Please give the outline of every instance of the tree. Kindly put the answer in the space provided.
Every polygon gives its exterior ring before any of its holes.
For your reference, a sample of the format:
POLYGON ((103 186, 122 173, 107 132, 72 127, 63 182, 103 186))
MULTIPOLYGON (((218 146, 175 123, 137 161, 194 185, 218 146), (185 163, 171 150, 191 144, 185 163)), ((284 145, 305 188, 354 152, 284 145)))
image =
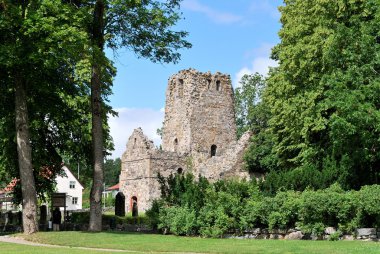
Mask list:
POLYGON ((41 193, 48 189, 52 189, 54 176, 59 173, 62 161, 60 154, 78 144, 73 137, 83 137, 80 133, 83 118, 80 113, 83 108, 80 98, 85 94, 84 88, 76 82, 77 76, 75 71, 78 58, 82 56, 87 35, 79 28, 86 13, 79 11, 71 5, 55 0, 45 1, 0 1, 0 68, 1 114, 0 121, 2 129, 0 133, 2 152, 0 156, 0 171, 5 172, 1 177, 19 177, 21 181, 20 192, 15 191, 15 199, 21 201, 23 206, 23 225, 24 233, 30 234, 37 231, 37 193, 41 193), (12 97, 15 106, 14 111, 8 109, 12 103, 12 97))
POLYGON ((262 109, 262 92, 265 87, 265 81, 262 75, 257 73, 249 75, 244 75, 240 81, 240 86, 235 89, 235 110, 237 130, 238 139, 245 131, 250 130, 254 132, 254 133, 258 133, 262 128, 266 127, 266 119, 263 118, 263 114, 265 114, 262 109))
POLYGON ((107 186, 111 186, 116 184, 119 183, 119 177, 121 170, 121 162, 120 158, 115 158, 117 159, 108 159, 105 161, 104 168, 104 181, 106 185, 107 186))
MULTIPOLYGON (((364 184, 379 183, 380 164, 379 141, 380 106, 378 94, 380 86, 379 70, 379 39, 380 29, 378 25, 380 6, 379 1, 338 1, 284 0, 284 6, 280 7, 282 27, 279 33, 281 41, 273 50, 273 58, 279 62, 279 67, 270 75, 264 97, 270 107, 271 115, 269 122, 271 131, 274 136, 274 150, 279 159, 280 168, 295 176, 304 176, 304 179, 312 177, 325 182, 320 186, 318 182, 311 186, 318 187, 327 186, 336 181, 346 188, 358 188, 364 184)), ((306 185, 298 185, 297 189, 304 189, 306 185)), ((310 185, 309 180, 304 183, 310 185)))
POLYGON ((266 81, 259 73, 248 75, 244 75, 240 82, 240 86, 235 91, 235 106, 237 130, 237 136, 240 137, 245 131, 249 130, 253 132, 253 135, 250 141, 250 144, 244 156, 247 168, 250 172, 259 172, 261 173, 268 172, 276 167, 277 162, 276 157, 272 152, 273 140, 273 135, 269 132, 268 125, 268 120, 270 116, 269 108, 264 99, 263 101, 262 95, 266 87, 266 81))
POLYGON ((178 11, 180 0, 171 0, 163 1, 149 0, 145 1, 123 0, 106 1, 104 0, 97 0, 94 5, 93 12, 93 17, 89 33, 92 41, 92 68, 91 89, 92 123, 93 167, 94 168, 93 181, 90 198, 90 216, 89 231, 100 231, 102 222, 101 197, 104 177, 103 172, 104 146, 103 142, 102 115, 102 87, 106 86, 104 76, 104 65, 107 61, 104 52, 105 45, 114 50, 123 47, 128 48, 135 52, 138 56, 147 58, 155 62, 178 62, 180 55, 176 51, 182 47, 189 48, 191 45, 182 38, 188 34, 182 31, 178 32, 174 32, 170 29, 180 18, 178 11))

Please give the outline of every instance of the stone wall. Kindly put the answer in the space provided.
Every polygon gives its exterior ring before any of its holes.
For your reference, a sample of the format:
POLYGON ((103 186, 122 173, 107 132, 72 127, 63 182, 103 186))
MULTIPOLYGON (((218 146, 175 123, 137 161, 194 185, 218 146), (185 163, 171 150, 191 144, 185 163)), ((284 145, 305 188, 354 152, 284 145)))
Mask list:
POLYGON ((173 75, 169 80, 166 95, 165 117, 164 121, 163 130, 162 148, 166 151, 176 151, 181 154, 186 154, 194 152, 209 154, 211 145, 215 144, 222 151, 227 148, 229 143, 236 140, 236 128, 234 116, 234 107, 233 90, 231 84, 230 76, 219 73, 212 75, 210 72, 204 73, 199 72, 193 69, 180 71, 178 74, 173 75))
POLYGON ((120 177, 120 189, 125 195, 126 211, 131 211, 131 199, 137 199, 138 209, 143 212, 150 207, 153 200, 160 197, 160 191, 157 176, 158 172, 165 177, 178 172, 184 173, 191 172, 196 176, 200 174, 213 181, 228 177, 249 178, 248 173, 243 170, 243 154, 249 142, 250 133, 244 134, 240 140, 236 141, 236 127, 234 113, 234 99, 230 76, 219 73, 211 74, 210 72, 202 73, 192 69, 181 71, 169 78, 166 94, 165 119, 163 125, 162 150, 155 148, 153 144, 143 133, 141 128, 134 130, 127 143, 125 152, 122 157, 122 167, 120 177))
POLYGON ((246 132, 238 141, 234 141, 230 143, 228 148, 223 153, 207 159, 203 162, 198 165, 194 166, 198 170, 197 174, 200 174, 213 181, 221 179, 230 178, 251 179, 248 171, 244 170, 244 163, 243 158, 244 152, 249 144, 249 141, 251 136, 251 132, 246 132))
POLYGON ((234 233, 224 235, 224 238, 247 239, 276 239, 283 240, 281 239, 290 240, 355 240, 374 241, 378 241, 380 238, 380 229, 372 228, 359 228, 355 230, 354 234, 348 234, 339 232, 335 228, 331 227, 327 227, 323 233, 319 235, 315 235, 303 232, 299 229, 271 229, 273 230, 259 228, 255 228, 247 231, 241 234, 232 234, 234 233))

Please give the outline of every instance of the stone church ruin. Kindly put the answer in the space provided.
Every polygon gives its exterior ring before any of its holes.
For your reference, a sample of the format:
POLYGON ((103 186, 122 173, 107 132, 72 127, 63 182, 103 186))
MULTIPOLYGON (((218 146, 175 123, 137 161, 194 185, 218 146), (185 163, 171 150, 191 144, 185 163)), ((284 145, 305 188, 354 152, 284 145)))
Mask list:
POLYGON ((165 116, 163 124, 162 149, 156 148, 151 140, 146 137, 141 128, 135 129, 127 141, 126 150, 121 157, 122 165, 120 179, 120 190, 125 196, 126 211, 131 212, 133 207, 137 207, 138 211, 144 211, 150 208, 153 200, 160 197, 160 191, 157 177, 158 173, 167 178, 170 174, 191 172, 195 176, 201 175, 212 181, 231 177, 244 178, 249 178, 248 172, 243 169, 243 155, 249 141, 250 133, 246 133, 237 141, 236 131, 233 90, 230 76, 218 72, 214 74, 199 72, 193 69, 183 70, 169 78, 166 96, 165 116))

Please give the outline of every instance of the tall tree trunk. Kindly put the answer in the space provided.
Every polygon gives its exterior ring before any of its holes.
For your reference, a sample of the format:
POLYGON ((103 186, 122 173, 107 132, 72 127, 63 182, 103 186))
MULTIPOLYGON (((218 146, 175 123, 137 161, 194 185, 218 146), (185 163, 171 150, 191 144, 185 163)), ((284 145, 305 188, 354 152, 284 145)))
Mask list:
POLYGON ((93 160, 93 183, 90 196, 90 214, 89 231, 101 231, 102 227, 102 203, 101 201, 103 188, 104 174, 103 170, 104 166, 104 159, 103 150, 104 146, 103 141, 102 114, 101 89, 102 79, 102 67, 99 60, 103 53, 104 41, 103 35, 104 19, 104 10, 105 8, 103 0, 97 0, 94 8, 92 37, 93 51, 92 73, 91 84, 91 95, 92 117, 92 138, 93 160))
POLYGON ((15 122, 17 142, 18 163, 19 167, 22 191, 23 225, 24 234, 31 234, 38 231, 37 220, 37 199, 35 183, 33 172, 31 147, 29 135, 28 117, 27 100, 25 84, 20 77, 20 75, 16 75, 15 80, 15 109, 16 117, 15 122))

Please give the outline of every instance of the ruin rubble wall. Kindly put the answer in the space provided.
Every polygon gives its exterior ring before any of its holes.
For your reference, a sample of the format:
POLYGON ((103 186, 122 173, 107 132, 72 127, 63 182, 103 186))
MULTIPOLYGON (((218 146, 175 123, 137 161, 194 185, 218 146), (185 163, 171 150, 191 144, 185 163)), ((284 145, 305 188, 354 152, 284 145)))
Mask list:
POLYGON ((122 167, 120 177, 120 190, 125 194, 127 211, 131 210, 131 197, 137 198, 139 211, 144 211, 150 208, 153 200, 160 197, 160 187, 156 177, 158 173, 165 177, 180 171, 183 173, 190 172, 196 176, 202 175, 211 181, 233 177, 249 179, 249 174, 244 170, 243 155, 248 145, 251 133, 247 132, 240 139, 236 141, 236 127, 234 113, 234 99, 230 76, 218 72, 214 74, 199 72, 193 69, 181 71, 169 78, 166 96, 165 116, 163 124, 162 149, 157 149, 152 142, 144 134, 141 128, 135 129, 127 142, 126 150, 122 156, 122 167), (210 147, 215 145, 215 156, 211 156, 210 147))

